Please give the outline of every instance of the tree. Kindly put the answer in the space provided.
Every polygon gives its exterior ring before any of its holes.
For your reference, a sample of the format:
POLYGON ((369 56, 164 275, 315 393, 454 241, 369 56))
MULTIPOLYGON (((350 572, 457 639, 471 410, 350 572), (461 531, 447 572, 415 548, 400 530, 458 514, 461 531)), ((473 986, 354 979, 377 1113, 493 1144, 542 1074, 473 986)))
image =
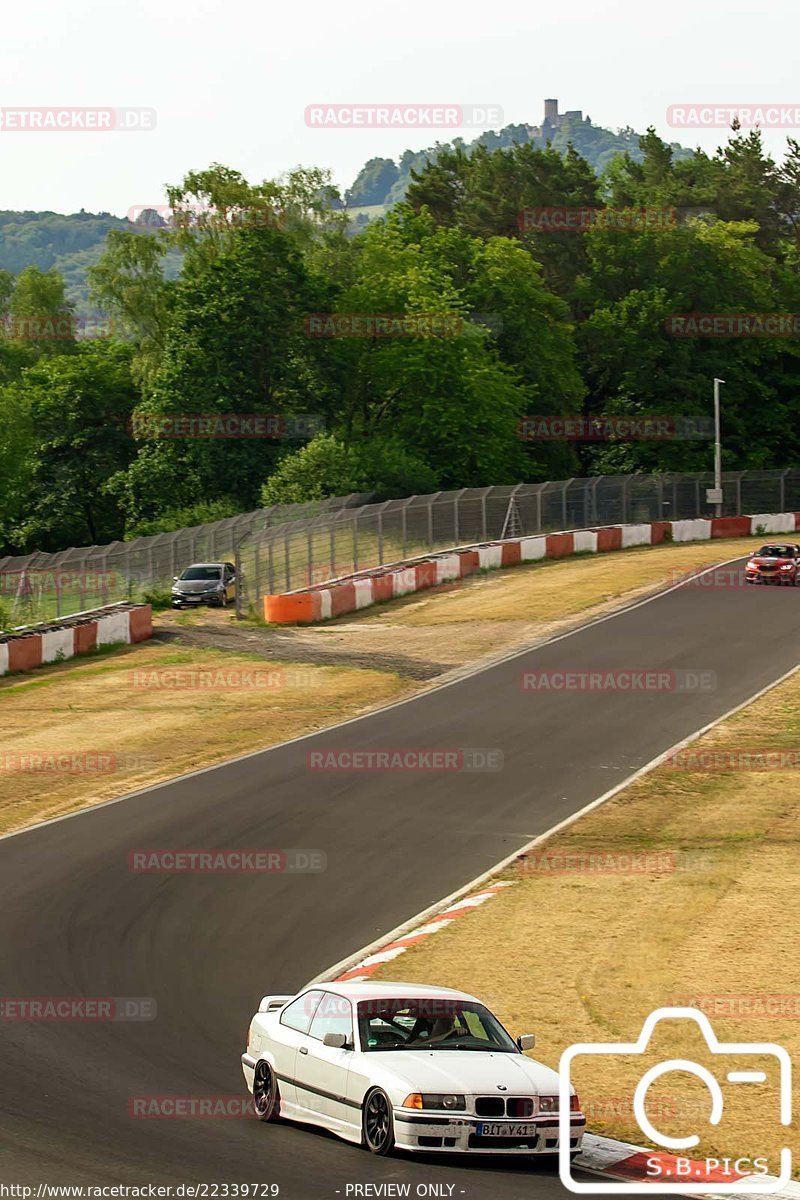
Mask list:
POLYGON ((8 304, 10 318, 9 333, 10 340, 30 345, 37 356, 62 354, 70 352, 75 348, 75 328, 72 320, 73 306, 66 298, 63 277, 56 271, 41 272, 37 266, 29 266, 17 276, 8 304))
POLYGON ((31 433, 26 472, 28 482, 24 516, 15 535, 20 546, 54 550, 67 545, 97 544, 115 539, 122 535, 122 517, 106 486, 111 475, 128 464, 135 450, 126 424, 138 397, 130 373, 131 350, 123 344, 83 343, 72 354, 44 359, 27 370, 13 389, 14 401, 24 413, 31 433))
POLYGON ((263 505, 294 504, 357 493, 368 493, 376 501, 432 492, 438 487, 435 473, 405 446, 393 439, 376 439, 349 445, 332 435, 320 435, 302 448, 284 458, 262 488, 261 499, 263 505))
MULTIPOLYGON (((311 340, 305 335, 305 317, 316 309, 314 290, 294 242, 279 229, 242 227, 215 252, 193 262, 171 296, 169 320, 162 355, 136 413, 141 425, 160 416, 263 414, 276 417, 317 411, 314 400, 315 374, 311 340)), ((283 448, 283 433, 277 426, 274 436, 234 438, 188 434, 165 438, 141 438, 137 456, 129 471, 113 480, 113 490, 126 512, 128 524, 138 524, 166 510, 227 496, 245 509, 256 506, 259 487, 283 448)))

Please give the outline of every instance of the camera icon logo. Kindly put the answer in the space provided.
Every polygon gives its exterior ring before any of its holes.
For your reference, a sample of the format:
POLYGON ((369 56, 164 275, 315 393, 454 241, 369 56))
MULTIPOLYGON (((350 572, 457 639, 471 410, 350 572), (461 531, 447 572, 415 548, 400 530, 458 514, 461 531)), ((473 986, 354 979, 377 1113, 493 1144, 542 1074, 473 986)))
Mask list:
MULTIPOLYGON (((725 1064, 719 1078, 704 1066, 687 1059, 669 1059, 652 1067, 641 1075, 632 1098, 634 1116, 643 1134, 664 1151, 677 1152, 688 1151, 699 1145, 700 1137, 695 1133, 680 1137, 667 1136, 654 1126, 646 1113, 647 1092, 656 1081, 673 1072, 687 1073, 702 1081, 710 1094, 709 1123, 715 1126, 722 1122, 725 1106, 725 1096, 720 1080, 736 1085, 769 1083, 768 1073, 760 1069, 747 1070, 754 1056, 772 1058, 777 1064, 777 1076, 780 1126, 789 1126, 792 1118, 791 1062, 788 1052, 775 1043, 723 1043, 718 1040, 707 1016, 696 1008, 664 1007, 653 1012, 645 1021, 637 1041, 630 1043, 582 1043, 571 1046, 562 1054, 559 1069, 559 1173, 563 1186, 575 1194, 638 1194, 703 1195, 733 1193, 771 1194, 784 1188, 792 1178, 792 1150, 784 1146, 780 1152, 779 1172, 775 1175, 766 1175, 759 1166, 743 1177, 739 1170, 719 1172, 720 1160, 706 1160, 708 1178, 703 1178, 703 1160, 682 1171, 679 1164, 692 1162, 684 1157, 674 1159, 673 1182, 659 1182, 657 1168, 646 1178, 607 1183, 587 1183, 573 1177, 570 1150, 570 1107, 572 1062, 577 1058, 587 1056, 621 1056, 644 1055, 648 1049, 656 1026, 660 1021, 678 1019, 697 1023, 711 1055, 731 1056, 737 1061, 725 1064), (725 1180, 725 1174, 731 1175, 730 1183, 725 1180)), ((653 1151, 651 1162, 659 1163, 659 1152, 653 1151)))

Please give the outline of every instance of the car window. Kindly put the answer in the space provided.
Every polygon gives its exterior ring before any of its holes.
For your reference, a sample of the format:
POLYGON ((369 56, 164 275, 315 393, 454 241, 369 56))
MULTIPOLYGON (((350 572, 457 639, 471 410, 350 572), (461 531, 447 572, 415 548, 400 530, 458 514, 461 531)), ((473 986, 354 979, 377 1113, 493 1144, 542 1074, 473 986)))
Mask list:
POLYGON ((327 1033, 345 1034, 348 1044, 353 1044, 353 1018, 352 1005, 347 998, 330 993, 323 993, 322 999, 314 1015, 309 1032, 309 1036, 318 1040, 322 1041, 327 1033))
POLYGON ((301 994, 282 1011, 280 1018, 280 1023, 298 1032, 307 1033, 318 1004, 322 996, 322 991, 315 990, 301 994))
POLYGON ((476 1001, 435 997, 397 998, 386 997, 360 1002, 358 1006, 358 1019, 361 1048, 365 1051, 388 1051, 417 1050, 434 1051, 467 1050, 518 1053, 518 1047, 489 1010, 476 1001))
POLYGON ((180 577, 181 580, 204 581, 214 581, 220 579, 220 568, 211 566, 191 566, 186 568, 180 577))

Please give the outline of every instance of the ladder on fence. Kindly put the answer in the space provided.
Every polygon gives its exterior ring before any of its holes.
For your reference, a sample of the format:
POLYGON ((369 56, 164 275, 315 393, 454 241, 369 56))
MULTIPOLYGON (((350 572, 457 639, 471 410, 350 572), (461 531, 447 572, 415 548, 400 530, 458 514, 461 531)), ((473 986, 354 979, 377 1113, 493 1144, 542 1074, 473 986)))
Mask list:
POLYGON ((509 501, 501 533, 501 540, 508 538, 515 538, 521 536, 523 532, 522 520, 520 515, 516 497, 512 497, 509 501))

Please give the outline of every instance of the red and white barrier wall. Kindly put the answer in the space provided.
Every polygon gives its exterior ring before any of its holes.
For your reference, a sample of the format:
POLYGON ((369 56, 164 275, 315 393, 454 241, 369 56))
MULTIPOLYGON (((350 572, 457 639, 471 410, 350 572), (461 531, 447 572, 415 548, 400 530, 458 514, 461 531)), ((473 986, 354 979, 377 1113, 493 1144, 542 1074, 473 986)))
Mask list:
POLYGON ((666 540, 685 542, 793 532, 800 530, 800 513, 785 513, 641 523, 529 536, 449 550, 422 558, 375 568, 335 580, 286 593, 264 596, 264 615, 267 622, 278 624, 301 624, 324 620, 473 574, 483 569, 513 566, 523 562, 567 557, 576 553, 596 553, 662 543, 666 540))
POLYGON ((139 643, 152 637, 152 611, 150 605, 136 605, 109 609, 98 610, 97 614, 83 614, 78 617, 65 619, 59 626, 44 625, 40 628, 34 627, 22 633, 5 635, 0 642, 0 676, 10 672, 30 670, 45 664, 82 655, 102 645, 139 643))

